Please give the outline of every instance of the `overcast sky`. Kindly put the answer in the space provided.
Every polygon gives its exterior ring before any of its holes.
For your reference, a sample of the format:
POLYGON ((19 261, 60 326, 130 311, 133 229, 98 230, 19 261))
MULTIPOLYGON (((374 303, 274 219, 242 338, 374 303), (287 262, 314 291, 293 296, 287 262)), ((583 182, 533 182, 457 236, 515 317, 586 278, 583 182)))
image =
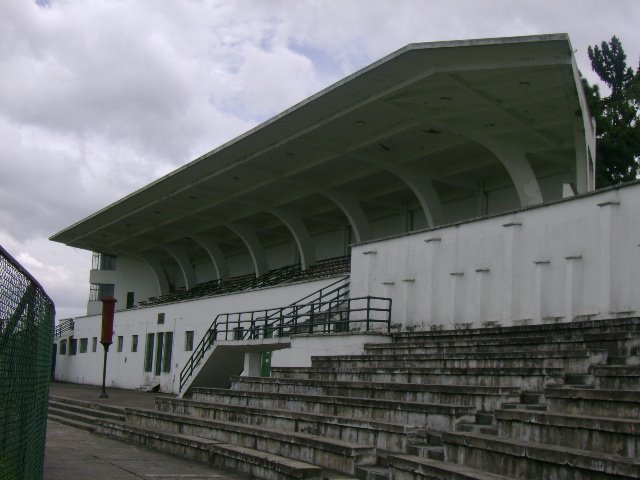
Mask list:
POLYGON ((621 39, 631 65, 637 68, 640 52, 640 1, 542 0, 392 0, 259 1, 55 0, 2 0, 0 7, 0 243, 39 280, 56 303, 58 319, 85 314, 89 290, 88 277, 91 253, 48 241, 48 237, 123 196, 238 135, 328 85, 408 43, 458 39, 568 32, 581 70, 594 82, 586 53, 588 47, 616 35, 621 39))

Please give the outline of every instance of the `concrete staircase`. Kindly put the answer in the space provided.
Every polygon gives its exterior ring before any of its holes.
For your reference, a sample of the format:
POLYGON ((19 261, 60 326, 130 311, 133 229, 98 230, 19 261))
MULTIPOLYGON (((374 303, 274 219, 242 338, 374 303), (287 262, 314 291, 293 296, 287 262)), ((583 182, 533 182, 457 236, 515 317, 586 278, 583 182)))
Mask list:
POLYGON ((569 479, 640 479, 640 318, 503 328, 468 329, 395 334, 393 343, 367 345, 364 356, 313 357, 311 368, 272 368, 272 378, 232 377, 230 389, 193 388, 189 399, 157 397, 154 409, 126 408, 125 418, 106 416, 93 422, 97 432, 266 479, 354 479, 373 480, 436 479, 440 480, 569 479))

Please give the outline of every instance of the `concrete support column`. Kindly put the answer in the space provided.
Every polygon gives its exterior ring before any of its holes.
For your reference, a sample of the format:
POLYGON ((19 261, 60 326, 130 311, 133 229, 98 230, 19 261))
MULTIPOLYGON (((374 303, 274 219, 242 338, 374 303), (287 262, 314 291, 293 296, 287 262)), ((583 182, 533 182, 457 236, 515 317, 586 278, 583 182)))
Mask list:
POLYGON ((526 157, 526 152, 522 149, 515 145, 492 142, 484 142, 487 147, 495 154, 504 166, 509 174, 515 186, 522 207, 544 203, 537 179, 526 157))
POLYGON ((218 279, 225 280, 229 278, 229 268, 225 257, 216 240, 212 236, 204 235, 192 235, 191 238, 199 244, 207 252, 216 271, 218 279))
POLYGON ((545 288, 547 277, 548 268, 550 264, 550 260, 541 260, 537 261, 534 261, 535 270, 534 277, 534 308, 533 317, 536 322, 543 323, 544 318, 549 315, 546 304, 547 294, 547 288, 545 288))
POLYGON ((572 321, 576 314, 576 309, 579 299, 579 280, 580 276, 579 271, 582 255, 565 256, 566 264, 565 291, 565 319, 568 321, 572 321))
POLYGON ((598 277, 600 280, 599 289, 601 296, 598 307, 599 313, 607 314, 619 311, 615 294, 615 269, 613 265, 615 239, 617 227, 617 215, 620 202, 616 200, 603 202, 598 204, 600 208, 598 213, 599 255, 599 272, 598 277))
POLYGON ((316 258, 315 247, 306 227, 303 222, 301 217, 277 208, 274 208, 266 210, 285 224, 292 234, 297 245, 303 270, 308 268, 316 263, 316 258))
POLYGON ((268 265, 264 249, 257 236, 253 230, 243 225, 235 224, 226 224, 224 225, 238 235, 247 247, 253 263, 256 277, 258 277, 268 272, 268 265))
POLYGON ((261 366, 262 352, 244 352, 244 369, 241 376, 259 377, 261 373, 261 366))
POLYGON ((332 201, 343 211, 353 230, 356 242, 362 242, 371 239, 371 235, 369 222, 362 208, 360 203, 356 197, 346 193, 328 190, 320 192, 332 201))
POLYGON ((474 324, 478 326, 482 325, 483 322, 490 320, 486 317, 487 313, 487 289, 488 275, 491 269, 487 268, 480 268, 475 270, 476 275, 475 278, 475 301, 474 324))
POLYGON ((455 324, 463 323, 462 321, 460 309, 463 302, 458 302, 458 297, 461 293, 463 280, 464 276, 464 272, 460 272, 450 272, 450 302, 448 310, 450 316, 449 318, 451 327, 457 325, 455 324))
POLYGON ((502 301, 502 318, 504 326, 511 326, 513 322, 516 291, 519 286, 515 281, 514 277, 516 244, 521 230, 521 222, 509 222, 503 225, 504 229, 504 249, 503 272, 502 301))
POLYGON ((424 306, 424 312, 426 319, 426 325, 432 325, 436 323, 436 315, 437 289, 437 269, 438 255, 441 244, 441 237, 432 237, 425 240, 427 251, 427 259, 425 267, 426 274, 425 297, 426 304, 424 306))
POLYGON ((150 267, 154 275, 156 281, 157 287, 157 295, 164 295, 169 293, 170 289, 168 280, 165 272, 162 267, 159 259, 156 255, 149 253, 141 253, 137 255, 142 261, 150 267))
POLYGON ((176 261, 184 278, 185 288, 188 290, 192 288, 197 284, 195 272, 192 264, 185 251, 181 248, 174 245, 163 245, 162 248, 168 252, 176 261))

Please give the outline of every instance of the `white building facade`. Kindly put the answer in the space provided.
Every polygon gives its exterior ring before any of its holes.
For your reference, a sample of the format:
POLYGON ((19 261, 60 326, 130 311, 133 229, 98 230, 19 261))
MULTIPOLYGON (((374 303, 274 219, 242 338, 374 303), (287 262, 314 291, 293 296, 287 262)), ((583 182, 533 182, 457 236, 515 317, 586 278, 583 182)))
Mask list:
POLYGON ((389 328, 393 331, 554 322, 631 315, 639 309, 634 278, 638 260, 640 188, 636 184, 594 193, 595 135, 569 41, 565 34, 410 45, 322 91, 245 134, 53 236, 52 240, 98 252, 90 276, 92 287, 86 317, 75 319, 72 327, 58 337, 57 379, 98 385, 101 379, 102 353, 98 344, 101 297, 112 294, 118 301, 106 384, 127 388, 146 386, 177 392, 186 388, 179 375, 202 340, 207 356, 219 356, 204 377, 214 379, 216 367, 224 374, 256 374, 268 351, 272 365, 308 365, 311 354, 358 352, 366 341, 390 341, 389 328), (255 338, 213 348, 209 337, 214 319, 221 314, 287 306, 347 276, 349 298, 378 297, 391 300, 390 322, 365 328, 362 322, 318 336, 291 329, 284 339, 255 338))

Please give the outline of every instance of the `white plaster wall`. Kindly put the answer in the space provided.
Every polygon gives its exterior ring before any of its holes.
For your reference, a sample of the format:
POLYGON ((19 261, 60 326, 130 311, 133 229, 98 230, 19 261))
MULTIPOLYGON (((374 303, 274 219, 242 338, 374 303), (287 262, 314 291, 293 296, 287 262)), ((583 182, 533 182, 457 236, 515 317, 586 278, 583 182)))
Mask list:
MULTIPOLYGON (((161 384, 162 391, 178 393, 179 372, 193 352, 184 350, 185 331, 194 330, 194 348, 218 314, 272 308, 287 305, 331 283, 336 282, 336 278, 326 279, 209 298, 151 307, 115 312, 113 343, 109 349, 106 385, 121 388, 136 388, 146 384, 161 384), (173 332, 172 371, 158 377, 144 372, 146 333, 173 332), (137 352, 131 352, 131 335, 139 335, 137 352), (116 352, 117 338, 124 335, 124 347, 122 352, 116 352), (165 324, 157 325, 158 313, 165 313, 165 324)), ((91 352, 91 337, 100 337, 101 316, 95 315, 75 319, 73 337, 78 339, 78 353, 74 356, 69 355, 69 345, 65 356, 58 353, 55 376, 56 380, 99 385, 102 381, 103 347, 98 343, 98 352, 91 352), (79 353, 80 338, 88 338, 88 353, 79 353)))
POLYGON ((466 323, 479 326, 491 321, 506 325, 570 320, 583 317, 604 318, 629 315, 640 310, 640 247, 640 183, 574 198, 548 205, 358 245, 352 247, 351 296, 373 295, 388 296, 393 299, 392 321, 408 328, 428 329, 466 323))
POLYGON ((356 355, 364 353, 364 344, 369 343, 388 343, 392 342, 391 335, 383 334, 344 333, 342 334, 316 335, 301 335, 291 337, 291 348, 282 350, 277 350, 272 353, 271 367, 311 367, 311 356, 341 355, 356 355))

